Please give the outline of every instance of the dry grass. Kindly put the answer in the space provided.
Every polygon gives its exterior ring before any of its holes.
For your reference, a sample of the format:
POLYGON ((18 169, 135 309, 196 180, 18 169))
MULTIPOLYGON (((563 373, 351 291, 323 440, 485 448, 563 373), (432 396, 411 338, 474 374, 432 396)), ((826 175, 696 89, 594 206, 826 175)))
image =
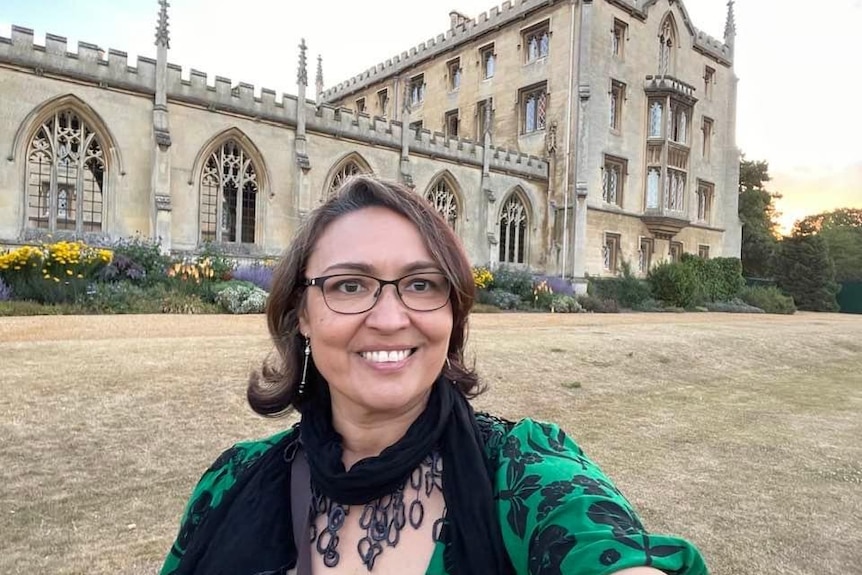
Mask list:
MULTIPOLYGON (((713 314, 588 316, 502 315, 475 316, 471 352, 492 390, 477 401, 479 407, 513 418, 528 415, 561 423, 600 463, 636 505, 650 529, 680 533, 698 543, 716 575, 858 573, 862 551, 862 317, 802 314, 774 317, 713 314)), ((177 528, 178 514, 195 479, 222 449, 238 439, 268 435, 287 423, 259 419, 244 405, 244 379, 269 349, 263 318, 215 316, 0 317, 0 486, 0 573, 152 574, 156 572, 177 528)))

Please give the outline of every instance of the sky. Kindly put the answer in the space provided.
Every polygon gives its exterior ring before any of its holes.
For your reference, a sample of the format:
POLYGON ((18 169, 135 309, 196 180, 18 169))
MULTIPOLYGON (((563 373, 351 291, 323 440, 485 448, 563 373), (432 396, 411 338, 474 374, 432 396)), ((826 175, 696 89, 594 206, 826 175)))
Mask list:
MULTIPOLYGON (((768 161, 772 178, 769 189, 784 196, 777 203, 785 231, 800 217, 841 207, 862 207, 862 75, 857 71, 862 50, 857 35, 862 26, 862 0, 737 0, 735 8, 737 28, 735 71, 739 78, 737 143, 747 159, 768 161)), ((168 61, 183 66, 185 78, 191 68, 208 73, 210 84, 217 75, 295 95, 298 45, 304 37, 309 48, 309 81, 313 84, 317 54, 322 55, 325 85, 330 87, 447 30, 451 8, 473 17, 495 5, 495 0, 406 1, 402 0, 323 0, 311 3, 281 0, 171 0, 170 15, 171 47, 168 61)), ((45 32, 67 37, 72 51, 79 40, 127 52, 133 63, 137 55, 155 57, 154 34, 158 5, 157 0, 0 0, 0 36, 9 37, 12 23, 34 29, 38 43, 43 43, 45 32)), ((726 0, 682 0, 696 28, 722 39, 727 11, 726 0)))

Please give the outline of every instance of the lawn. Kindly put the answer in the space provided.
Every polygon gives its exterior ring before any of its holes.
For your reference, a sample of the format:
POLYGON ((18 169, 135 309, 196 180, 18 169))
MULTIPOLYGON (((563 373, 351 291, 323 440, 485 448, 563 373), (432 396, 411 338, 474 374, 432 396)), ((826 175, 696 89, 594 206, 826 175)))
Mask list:
MULTIPOLYGON (((862 563, 862 316, 801 314, 787 317, 720 314, 529 315, 477 315, 472 322, 470 355, 491 389, 476 401, 477 407, 511 418, 527 416, 558 422, 596 459, 635 505, 650 530, 681 534, 701 546, 714 573, 724 575, 857 573, 862 563)), ((263 316, 70 316, 58 317, 0 318, 0 574, 155 574, 175 534, 182 505, 198 476, 226 446, 240 439, 269 435, 293 420, 265 420, 251 413, 244 400, 246 374, 270 351, 263 316)))

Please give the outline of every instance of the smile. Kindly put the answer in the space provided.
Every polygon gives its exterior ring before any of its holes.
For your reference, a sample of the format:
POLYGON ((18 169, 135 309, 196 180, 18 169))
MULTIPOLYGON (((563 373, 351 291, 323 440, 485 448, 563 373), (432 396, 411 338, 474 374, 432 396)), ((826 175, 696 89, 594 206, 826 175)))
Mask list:
POLYGON ((361 352, 360 355, 366 360, 373 363, 396 363, 404 360, 414 352, 415 348, 410 349, 385 351, 373 351, 361 352))

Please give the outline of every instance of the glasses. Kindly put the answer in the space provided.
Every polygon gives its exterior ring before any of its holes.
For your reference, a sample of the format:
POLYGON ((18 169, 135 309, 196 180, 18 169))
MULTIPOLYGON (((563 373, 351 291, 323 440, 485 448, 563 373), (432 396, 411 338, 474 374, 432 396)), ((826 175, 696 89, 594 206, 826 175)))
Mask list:
POLYGON ((371 310, 377 302, 384 286, 393 285, 400 300, 404 306, 413 311, 433 311, 441 308, 449 302, 451 284, 446 276, 439 272, 410 273, 395 280, 383 280, 372 276, 357 274, 339 274, 306 279, 304 285, 319 287, 323 295, 324 301, 329 309, 337 313, 346 314, 358 314, 371 310))

